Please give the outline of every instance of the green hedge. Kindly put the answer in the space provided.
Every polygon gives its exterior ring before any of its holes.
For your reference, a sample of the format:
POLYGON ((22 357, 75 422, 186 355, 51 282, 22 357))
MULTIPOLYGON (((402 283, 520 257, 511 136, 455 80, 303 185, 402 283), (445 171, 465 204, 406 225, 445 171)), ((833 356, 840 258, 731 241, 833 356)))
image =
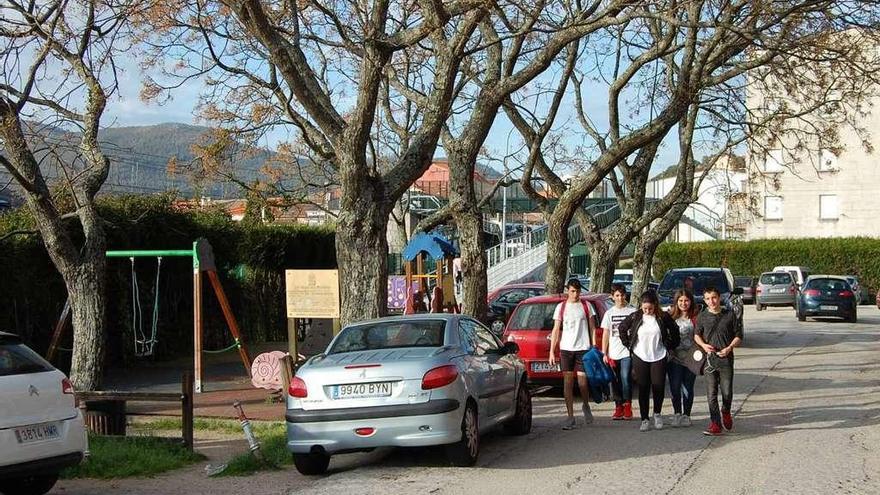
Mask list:
POLYGON ((861 284, 873 294, 880 288, 880 239, 858 237, 846 238, 773 239, 746 241, 717 241, 686 243, 664 243, 659 246, 654 259, 654 274, 660 278, 669 268, 696 266, 724 266, 730 268, 734 275, 756 276, 777 266, 784 265, 808 266, 814 273, 850 275, 858 276, 861 284))
MULTIPOLYGON (((336 268, 334 231, 330 228, 295 225, 264 225, 258 222, 234 222, 221 210, 182 211, 173 207, 173 198, 168 196, 127 196, 101 199, 99 203, 100 212, 106 223, 108 249, 188 249, 196 238, 206 237, 213 247, 219 275, 245 338, 249 341, 286 340, 286 320, 283 270, 295 268, 336 268)), ((39 235, 15 235, 0 242, 0 329, 19 333, 40 351, 47 347, 51 330, 66 300, 66 290, 60 277, 49 259, 39 235)), ((161 265, 157 360, 185 355, 192 352, 192 282, 191 261, 183 258, 164 258, 161 265)), ((131 264, 129 259, 108 259, 107 349, 109 362, 118 364, 133 359, 131 264)), ((220 310, 209 284, 205 278, 203 298, 205 321, 205 349, 225 348, 231 342, 220 310)), ((149 331, 154 292, 156 263, 154 259, 143 258, 136 261, 145 331, 149 331)), ((0 237, 11 231, 34 229, 28 213, 23 209, 0 215, 0 237)), ((79 237, 76 221, 71 223, 73 237, 79 237)), ((63 345, 70 345, 69 335, 63 345)))

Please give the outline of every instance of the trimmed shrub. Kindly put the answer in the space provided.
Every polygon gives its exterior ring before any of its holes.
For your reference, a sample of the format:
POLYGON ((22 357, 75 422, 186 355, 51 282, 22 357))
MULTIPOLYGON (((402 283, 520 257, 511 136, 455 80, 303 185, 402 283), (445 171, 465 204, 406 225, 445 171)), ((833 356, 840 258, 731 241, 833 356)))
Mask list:
POLYGON ((847 238, 770 239, 747 241, 716 241, 685 243, 664 243, 659 246, 654 259, 654 273, 660 278, 669 269, 678 267, 721 266, 730 268, 734 275, 757 276, 775 266, 788 265, 808 266, 814 274, 856 275, 865 287, 873 294, 880 288, 880 239, 856 237, 847 238))
MULTIPOLYGON (((182 211, 173 208, 171 196, 121 196, 102 198, 99 202, 100 212, 106 223, 107 245, 110 250, 190 249, 195 239, 207 238, 213 248, 219 276, 246 341, 287 340, 284 281, 284 269, 336 268, 333 228, 298 225, 268 225, 234 222, 221 210, 182 211)), ((0 273, 4 274, 0 288, 0 329, 20 334, 41 353, 47 348, 52 329, 60 314, 66 299, 66 290, 46 251, 40 235, 13 235, 0 241, 0 273)), ((164 359, 192 354, 192 267, 190 258, 163 258, 159 286, 159 305, 157 358, 164 359)), ((131 261, 123 258, 108 259, 107 312, 107 336, 108 364, 120 364, 133 359, 134 336, 131 261)), ((210 284, 205 276, 203 285, 204 346, 209 350, 227 347, 232 341, 210 284)), ((135 261, 144 331, 149 337, 154 299, 157 262, 155 258, 139 258, 135 261)), ((25 208, 0 215, 0 237, 17 230, 34 230, 33 223, 25 208)), ((76 222, 71 222, 71 235, 78 237, 76 222)), ((70 346, 69 327, 62 346, 70 346)))

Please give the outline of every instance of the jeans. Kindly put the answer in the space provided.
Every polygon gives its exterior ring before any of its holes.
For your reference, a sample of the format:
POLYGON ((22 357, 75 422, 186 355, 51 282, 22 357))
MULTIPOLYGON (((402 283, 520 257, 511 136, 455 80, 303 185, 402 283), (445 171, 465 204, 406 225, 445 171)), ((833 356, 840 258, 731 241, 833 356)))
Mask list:
POLYGON ((721 424, 721 412, 730 413, 732 405, 734 367, 734 359, 732 355, 726 358, 721 358, 717 359, 716 370, 711 373, 706 373, 708 405, 711 421, 721 424), (721 390, 722 400, 721 409, 719 412, 718 395, 719 385, 721 390))
POLYGON ((647 420, 649 417, 649 400, 651 395, 653 395, 653 410, 654 414, 660 414, 665 394, 666 362, 666 358, 653 362, 644 362, 637 355, 632 356, 635 379, 639 389, 639 401, 640 415, 642 420, 647 420))
POLYGON ((612 391, 614 401, 616 405, 622 405, 624 402, 631 401, 632 394, 631 383, 631 376, 632 358, 628 357, 616 361, 617 366, 613 367, 612 391))
POLYGON ((675 414, 682 414, 690 416, 694 399, 694 385, 696 377, 687 367, 674 361, 667 362, 667 371, 671 396, 671 400, 675 414))

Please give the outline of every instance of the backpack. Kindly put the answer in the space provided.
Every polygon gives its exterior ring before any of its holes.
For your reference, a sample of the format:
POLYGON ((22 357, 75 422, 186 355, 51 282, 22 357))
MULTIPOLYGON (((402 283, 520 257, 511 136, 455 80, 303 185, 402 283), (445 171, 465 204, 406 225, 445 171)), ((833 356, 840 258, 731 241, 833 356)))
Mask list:
POLYGON ((587 376, 591 398, 598 404, 610 398, 610 385, 613 379, 613 374, 611 370, 604 362, 604 355, 598 348, 594 347, 584 354, 583 361, 584 369, 587 376))

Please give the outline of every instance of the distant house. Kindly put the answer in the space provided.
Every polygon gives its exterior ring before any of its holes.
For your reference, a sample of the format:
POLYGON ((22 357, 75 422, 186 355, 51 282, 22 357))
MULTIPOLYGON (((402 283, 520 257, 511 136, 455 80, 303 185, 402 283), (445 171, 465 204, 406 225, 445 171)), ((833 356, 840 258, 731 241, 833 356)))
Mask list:
MULTIPOLYGON (((415 181, 413 185, 415 189, 427 195, 443 198, 448 198, 449 194, 450 172, 448 158, 435 158, 429 167, 421 177, 415 181)), ((479 165, 475 167, 474 176, 475 190, 478 198, 490 192, 495 183, 501 178, 501 174, 489 167, 479 165)))

